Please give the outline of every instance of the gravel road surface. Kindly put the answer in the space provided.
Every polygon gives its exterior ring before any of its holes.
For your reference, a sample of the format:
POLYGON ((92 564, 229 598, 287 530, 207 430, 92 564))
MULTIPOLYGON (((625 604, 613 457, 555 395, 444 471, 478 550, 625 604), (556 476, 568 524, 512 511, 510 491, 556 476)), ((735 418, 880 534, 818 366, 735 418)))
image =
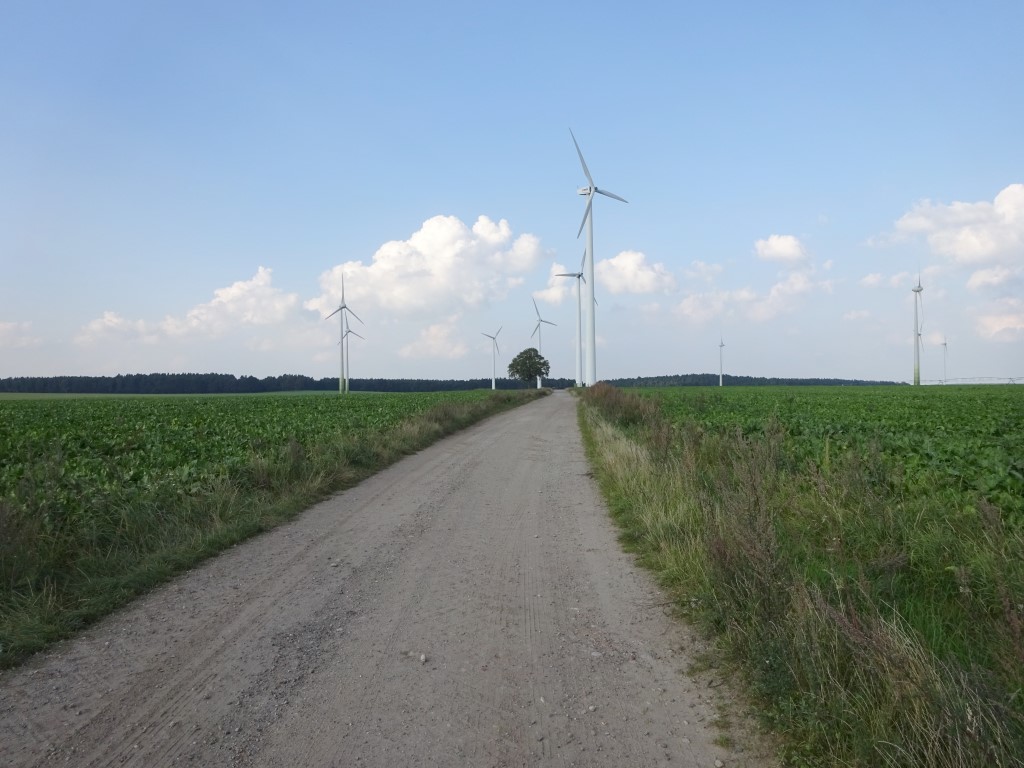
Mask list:
POLYGON ((452 436, 307 511, 298 519, 210 560, 80 635, 0 676, 0 765, 7 766, 517 766, 774 766, 733 712, 730 731, 714 722, 729 693, 711 673, 686 674, 699 643, 687 629, 665 616, 664 598, 621 549, 582 452, 574 397, 559 392, 452 436))

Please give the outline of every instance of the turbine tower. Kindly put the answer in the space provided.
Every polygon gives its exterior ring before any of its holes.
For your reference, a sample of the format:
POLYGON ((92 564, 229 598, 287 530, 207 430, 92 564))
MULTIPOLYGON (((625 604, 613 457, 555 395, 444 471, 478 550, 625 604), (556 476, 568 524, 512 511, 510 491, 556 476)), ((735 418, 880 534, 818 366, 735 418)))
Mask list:
POLYGON ((336 314, 340 314, 339 321, 339 330, 340 334, 339 345, 340 365, 339 388, 339 394, 345 394, 347 391, 346 362, 346 347, 345 343, 347 332, 346 314, 351 314, 362 323, 364 322, 347 306, 345 299, 344 278, 344 273, 342 273, 342 291, 341 300, 338 307, 324 319, 329 319, 336 314))
POLYGON ((948 382, 947 375, 947 364, 948 342, 944 335, 944 340, 942 344, 943 348, 943 383, 944 385, 948 382))
POLYGON ((498 331, 493 335, 481 333, 492 340, 492 390, 496 390, 496 358, 499 351, 496 339, 499 334, 502 327, 499 327, 498 331))
POLYGON ((724 341, 720 336, 720 342, 719 346, 720 354, 720 373, 719 386, 722 387, 723 385, 723 357, 724 341))
POLYGON ((584 383, 588 386, 595 384, 597 379, 596 366, 596 333, 594 299, 594 261, 593 238, 593 218, 592 213, 594 194, 598 193, 625 203, 625 199, 608 191, 599 188, 595 185, 574 135, 569 129, 585 175, 589 186, 578 188, 578 194, 587 196, 587 204, 577 237, 582 233, 583 226, 587 224, 587 240, 584 272, 586 276, 587 291, 586 342, 586 373, 584 383))
POLYGON ((586 259, 586 251, 584 251, 579 272, 571 273, 560 273, 555 276, 571 277, 576 278, 577 284, 577 318, 576 329, 577 333, 576 348, 576 362, 575 387, 581 387, 583 383, 583 355, 582 322, 582 289, 580 281, 586 282, 583 271, 586 259))
MULTIPOLYGON (((548 324, 555 326, 556 324, 550 321, 544 320, 540 315, 534 298, 533 302, 537 319, 537 323, 531 336, 537 335, 538 339, 538 353, 542 354, 542 333, 541 335, 542 324, 548 324)), ((540 375, 537 376, 537 387, 539 390, 542 386, 542 379, 540 375)))
POLYGON ((919 305, 923 313, 922 296, 923 286, 922 288, 919 275, 918 285, 912 289, 914 296, 914 386, 920 385, 920 360, 921 332, 919 322, 919 305))
POLYGON ((348 327, 347 318, 344 322, 345 328, 343 336, 344 346, 344 356, 345 362, 344 367, 346 372, 346 376, 344 386, 344 392, 347 394, 350 390, 349 384, 351 372, 349 357, 349 343, 348 339, 349 335, 353 335, 364 340, 366 339, 348 327))

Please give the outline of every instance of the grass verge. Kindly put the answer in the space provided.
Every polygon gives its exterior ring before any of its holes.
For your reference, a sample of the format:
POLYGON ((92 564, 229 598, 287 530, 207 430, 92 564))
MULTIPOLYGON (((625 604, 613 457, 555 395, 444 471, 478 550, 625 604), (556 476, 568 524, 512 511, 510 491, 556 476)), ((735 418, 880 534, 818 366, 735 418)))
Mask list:
POLYGON ((784 759, 792 766, 1022 766, 1024 755, 1024 530, 1012 519, 977 495, 945 491, 906 493, 897 472, 877 451, 836 456, 824 467, 792 460, 783 425, 770 421, 758 434, 706 429, 694 421, 670 426, 655 401, 600 385, 585 393, 580 421, 599 482, 627 545, 658 577, 683 612, 716 639, 723 659, 743 678, 770 724, 786 740, 784 759))
MULTIPOLYGON (((501 391, 469 402, 442 402, 412 418, 353 440, 343 431, 304 444, 292 438, 260 446, 243 464, 213 475, 214 479, 173 498, 118 494, 117 487, 106 490, 87 489, 95 500, 87 515, 68 516, 55 524, 49 515, 28 514, 18 499, 0 496, 0 668, 10 667, 53 642, 69 636, 157 584, 236 543, 290 519, 315 502, 353 485, 402 457, 487 417, 533 400, 546 390, 501 391)), ((24 489, 37 507, 46 506, 47 482, 33 483, 24 489)), ((61 457, 51 457, 53 476, 61 472, 61 457)), ((55 491, 51 508, 61 507, 55 491)), ((37 476, 45 478, 49 470, 41 469, 37 476)))

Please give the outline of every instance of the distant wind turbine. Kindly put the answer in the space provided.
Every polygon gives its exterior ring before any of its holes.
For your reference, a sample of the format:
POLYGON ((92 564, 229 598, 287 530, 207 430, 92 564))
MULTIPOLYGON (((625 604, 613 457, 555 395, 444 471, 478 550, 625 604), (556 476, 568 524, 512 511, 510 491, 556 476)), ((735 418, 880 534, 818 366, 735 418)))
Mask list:
POLYGON ((944 341, 942 342, 943 350, 943 383, 944 385, 948 382, 947 375, 947 363, 948 341, 944 335, 944 341))
POLYGON ((364 340, 366 339, 348 327, 347 318, 344 322, 345 328, 343 335, 344 347, 344 353, 346 376, 344 386, 345 393, 350 392, 350 383, 351 371, 349 353, 349 345, 348 336, 353 335, 364 340))
POLYGON ((604 195, 625 203, 625 199, 606 190, 598 188, 595 184, 574 135, 569 129, 583 170, 589 186, 578 188, 578 194, 587 196, 587 204, 577 237, 582 233, 583 226, 587 224, 587 240, 585 262, 587 292, 586 353, 586 369, 585 384, 591 386, 597 382, 596 365, 596 337, 594 287, 593 210, 593 202, 595 193, 604 195))
POLYGON ((582 286, 580 281, 586 282, 583 271, 586 259, 586 251, 584 251, 579 272, 571 273, 560 273, 555 276, 571 277, 576 278, 577 284, 577 319, 576 328, 577 332, 576 351, 576 363, 575 386, 580 387, 583 383, 583 350, 582 327, 582 286))
POLYGON ((719 386, 722 387, 723 385, 723 357, 724 341, 720 336, 720 342, 719 346, 720 354, 720 377, 719 386))
POLYGON ((346 339, 347 329, 346 314, 350 314, 362 323, 363 322, 347 305, 345 300, 344 273, 342 273, 342 291, 341 300, 338 307, 324 319, 329 319, 339 313, 339 322, 340 336, 339 345, 341 348, 339 352, 340 360, 339 394, 344 394, 347 392, 346 361, 346 346, 344 343, 346 339))
POLYGON ((921 315, 923 316, 922 288, 919 274, 918 285, 912 289, 914 295, 914 385, 920 385, 920 359, 921 337, 921 330, 919 322, 919 305, 921 310, 921 315))
MULTIPOLYGON (((555 323, 543 319, 540 314, 535 299, 533 299, 533 303, 537 319, 537 323, 531 336, 531 339, 535 334, 538 338, 538 352, 542 355, 542 324, 549 324, 555 327, 555 323)), ((542 384, 542 378, 538 374, 537 381, 537 389, 541 388, 542 384)))
POLYGON ((498 331, 493 335, 481 333, 492 340, 492 390, 496 390, 496 358, 499 352, 498 345, 496 339, 499 334, 502 327, 499 327, 498 331))

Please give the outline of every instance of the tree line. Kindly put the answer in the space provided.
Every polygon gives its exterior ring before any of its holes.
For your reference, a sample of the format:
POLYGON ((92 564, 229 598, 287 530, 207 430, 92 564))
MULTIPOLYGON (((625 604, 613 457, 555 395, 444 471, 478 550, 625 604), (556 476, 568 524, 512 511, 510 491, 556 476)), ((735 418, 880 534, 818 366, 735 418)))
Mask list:
MULTIPOLYGON (((723 386, 863 386, 896 385, 900 382, 886 381, 841 379, 835 378, 790 378, 723 375, 723 386)), ((719 375, 709 373, 697 374, 687 374, 614 379, 607 382, 617 387, 666 387, 689 386, 719 386, 719 375)))
MULTIPOLYGON (((121 374, 114 376, 15 377, 0 379, 0 392, 51 394, 245 394, 298 391, 338 391, 338 377, 315 378, 309 376, 289 374, 262 378, 211 373, 152 373, 148 374, 121 374)), ((442 380, 418 379, 352 378, 350 382, 350 391, 403 392, 454 391, 490 388, 491 378, 442 380)), ((500 378, 495 382, 498 389, 523 389, 528 383, 514 379, 500 378)), ((570 379, 549 379, 544 384, 556 388, 572 387, 574 382, 570 379)))

